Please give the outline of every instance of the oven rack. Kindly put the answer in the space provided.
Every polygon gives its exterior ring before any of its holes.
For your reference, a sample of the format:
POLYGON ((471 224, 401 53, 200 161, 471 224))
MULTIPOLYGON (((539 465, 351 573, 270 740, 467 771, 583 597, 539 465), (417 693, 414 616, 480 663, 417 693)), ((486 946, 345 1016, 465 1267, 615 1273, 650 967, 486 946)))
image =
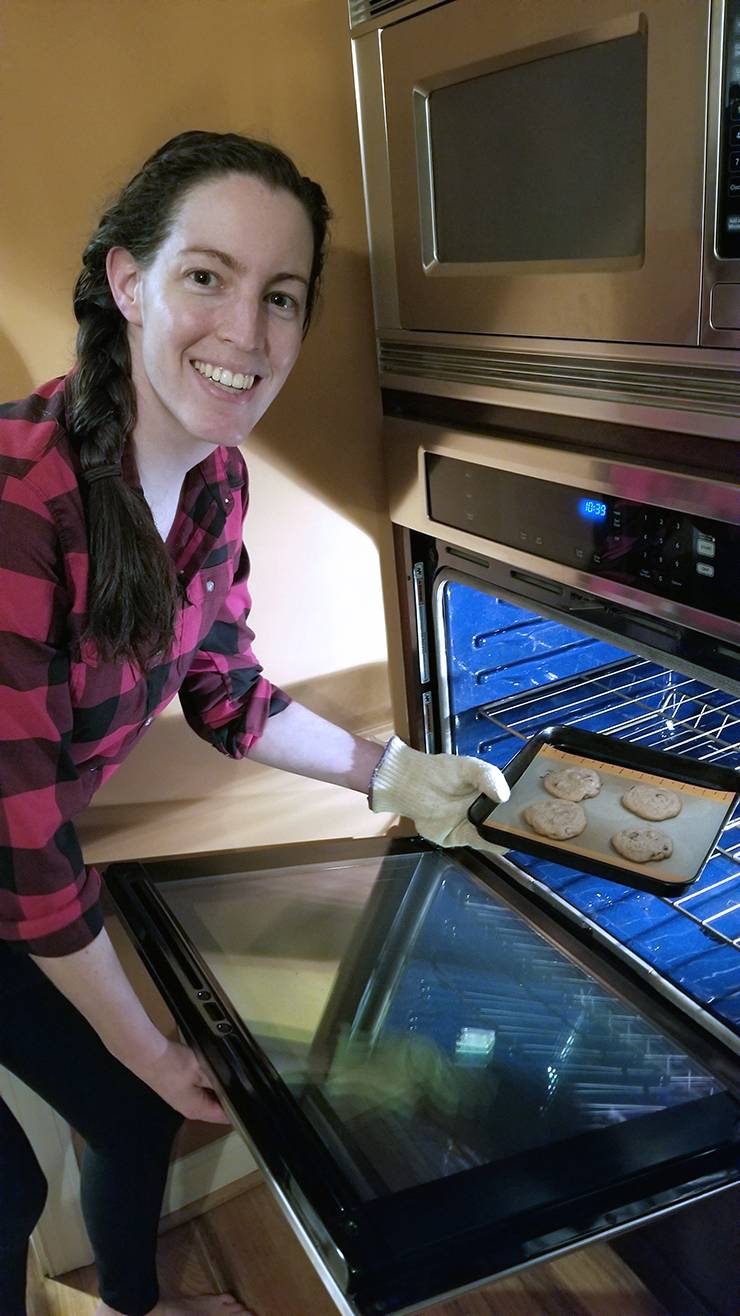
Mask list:
POLYGON ((732 762, 725 756, 740 755, 740 699, 677 672, 664 669, 645 659, 634 658, 591 673, 504 701, 481 706, 477 713, 509 734, 525 741, 551 723, 555 710, 562 723, 594 731, 597 718, 599 732, 711 762, 732 762))

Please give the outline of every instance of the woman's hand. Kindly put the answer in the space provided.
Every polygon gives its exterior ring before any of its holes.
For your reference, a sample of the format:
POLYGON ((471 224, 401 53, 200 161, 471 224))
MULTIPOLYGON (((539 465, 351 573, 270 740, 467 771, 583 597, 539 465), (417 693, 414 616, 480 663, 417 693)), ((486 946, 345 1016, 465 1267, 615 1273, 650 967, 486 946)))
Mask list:
POLYGON ((143 1067, 135 1066, 135 1072, 166 1102, 186 1118, 215 1123, 230 1124, 229 1117, 220 1104, 211 1087, 210 1082, 193 1051, 186 1046, 174 1041, 166 1040, 161 1056, 154 1065, 143 1067))
POLYGON ((152 1088, 171 1106, 186 1117, 217 1123, 230 1123, 194 1053, 187 1047, 165 1037, 148 1016, 126 976, 104 927, 92 942, 79 951, 60 957, 32 957, 46 975, 88 1021, 112 1055, 152 1088))
POLYGON ((498 803, 509 798, 509 786, 500 770, 480 759, 450 754, 427 755, 412 749, 394 735, 389 742, 373 776, 370 795, 370 806, 373 811, 396 813, 411 819, 422 836, 443 847, 467 845, 494 853, 504 853, 501 849, 482 840, 467 816, 468 809, 481 793, 498 803))

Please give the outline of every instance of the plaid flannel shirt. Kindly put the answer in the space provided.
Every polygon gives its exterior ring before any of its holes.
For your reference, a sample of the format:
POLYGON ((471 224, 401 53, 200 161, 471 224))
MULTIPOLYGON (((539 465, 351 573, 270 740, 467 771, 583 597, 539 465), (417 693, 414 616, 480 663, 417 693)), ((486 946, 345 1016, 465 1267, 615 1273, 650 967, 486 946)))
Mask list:
POLYGON ((145 671, 135 664, 104 662, 90 642, 81 639, 87 612, 88 545, 79 459, 65 428, 64 378, 51 381, 25 400, 0 407, 0 938, 43 956, 66 955, 90 943, 101 927, 98 872, 84 866, 73 820, 131 750, 158 713, 178 694, 188 723, 204 739, 232 758, 243 757, 263 730, 267 717, 285 707, 290 699, 266 680, 252 651, 253 632, 249 628, 248 558, 241 535, 248 500, 246 466, 238 450, 219 448, 189 473, 168 544, 183 592, 172 651, 145 671))

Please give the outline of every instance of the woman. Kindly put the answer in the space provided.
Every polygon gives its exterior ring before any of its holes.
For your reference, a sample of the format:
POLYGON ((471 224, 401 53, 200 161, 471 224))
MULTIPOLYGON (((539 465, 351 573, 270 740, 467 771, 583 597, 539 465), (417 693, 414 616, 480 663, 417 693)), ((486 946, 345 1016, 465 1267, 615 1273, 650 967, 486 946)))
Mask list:
MULTIPOLYGON (((299 706, 265 679, 251 649, 247 559, 241 536, 247 502, 245 465, 238 449, 281 388, 298 356, 317 299, 330 214, 322 191, 275 148, 234 135, 188 131, 167 143, 149 159, 102 218, 85 252, 73 302, 79 326, 75 369, 0 412, 0 1061, 53 1105, 85 1139, 81 1200, 100 1278, 98 1316, 173 1316, 192 1311, 234 1316, 246 1309, 230 1296, 160 1299, 155 1270, 156 1231, 172 1140, 183 1117, 228 1122, 193 1052, 160 1034, 133 993, 102 925, 98 874, 84 866, 72 821, 176 692, 192 729, 221 751, 367 792, 373 808, 411 816, 420 831, 443 844, 476 843, 466 806, 483 789, 496 798, 507 794, 500 773, 475 760, 417 754, 394 737, 387 747, 351 735, 299 706)), ((44 1203, 46 1184, 24 1133, 0 1101, 0 1313, 24 1314, 27 1243, 44 1203)))

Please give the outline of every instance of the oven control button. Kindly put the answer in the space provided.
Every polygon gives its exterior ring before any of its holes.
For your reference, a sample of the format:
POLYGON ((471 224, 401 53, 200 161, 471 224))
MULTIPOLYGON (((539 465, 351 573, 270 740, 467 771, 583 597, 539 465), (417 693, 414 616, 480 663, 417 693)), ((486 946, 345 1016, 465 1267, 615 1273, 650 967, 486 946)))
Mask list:
POLYGON ((714 559, 716 550, 715 541, 713 537, 703 536, 697 536, 696 547, 697 553, 701 556, 714 559))
POLYGON ((740 174, 734 174, 729 177, 727 188, 727 194, 731 197, 736 197, 740 196, 740 174))
POLYGON ((696 571, 697 573, 706 577, 714 577, 715 573, 715 569, 713 565, 704 561, 696 563, 696 571))
POLYGON ((736 172, 740 171, 740 151, 731 151, 729 158, 729 168, 731 172, 736 172))
POLYGON ((740 99, 730 99, 730 119, 735 122, 740 121, 740 99))
POLYGON ((729 137, 731 145, 740 145, 740 124, 733 124, 731 128, 730 127, 729 137))

